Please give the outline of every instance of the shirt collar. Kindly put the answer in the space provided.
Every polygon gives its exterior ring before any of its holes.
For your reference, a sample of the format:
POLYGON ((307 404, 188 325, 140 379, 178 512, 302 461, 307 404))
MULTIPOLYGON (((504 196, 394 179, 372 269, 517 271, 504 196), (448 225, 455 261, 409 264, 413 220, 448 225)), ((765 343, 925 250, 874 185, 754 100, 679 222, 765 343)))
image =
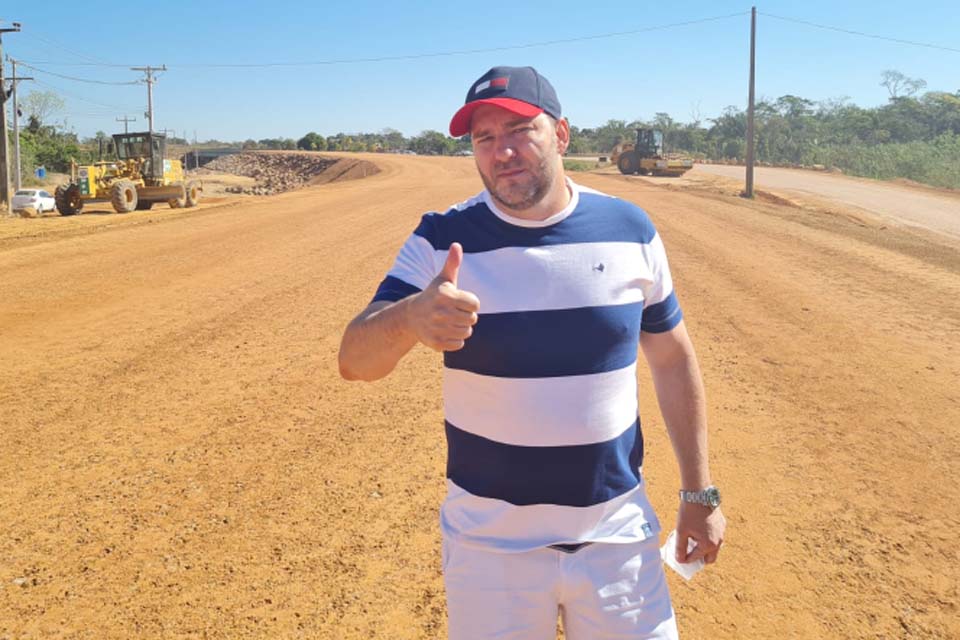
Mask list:
POLYGON ((567 218, 575 209, 579 201, 579 187, 569 177, 565 176, 565 181, 571 196, 569 203, 560 211, 543 220, 528 220, 509 215, 498 208, 488 190, 483 191, 482 198, 487 207, 499 218, 509 224, 522 227, 537 228, 550 226, 558 223, 567 218))

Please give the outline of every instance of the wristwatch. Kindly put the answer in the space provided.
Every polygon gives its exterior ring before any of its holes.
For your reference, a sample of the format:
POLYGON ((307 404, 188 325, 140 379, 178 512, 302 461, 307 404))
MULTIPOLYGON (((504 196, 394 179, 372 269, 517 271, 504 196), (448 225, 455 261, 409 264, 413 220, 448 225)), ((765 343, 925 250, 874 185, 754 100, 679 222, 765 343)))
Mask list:
POLYGON ((698 504, 709 507, 713 509, 717 508, 721 503, 721 498, 719 490, 716 486, 712 485, 698 491, 690 491, 680 490, 680 501, 698 504))

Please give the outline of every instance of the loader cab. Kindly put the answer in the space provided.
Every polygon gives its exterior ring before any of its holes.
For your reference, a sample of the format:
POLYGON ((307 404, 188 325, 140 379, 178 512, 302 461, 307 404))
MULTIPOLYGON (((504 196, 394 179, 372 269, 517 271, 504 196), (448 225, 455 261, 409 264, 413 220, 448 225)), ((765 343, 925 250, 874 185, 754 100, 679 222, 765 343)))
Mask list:
POLYGON ((163 134, 143 132, 139 133, 116 134, 113 136, 117 158, 121 160, 126 160, 140 158, 144 158, 143 174, 145 178, 162 181, 164 161, 166 149, 166 140, 163 134))
POLYGON ((663 157, 663 135, 662 131, 654 129, 636 128, 637 133, 636 148, 641 157, 663 157))

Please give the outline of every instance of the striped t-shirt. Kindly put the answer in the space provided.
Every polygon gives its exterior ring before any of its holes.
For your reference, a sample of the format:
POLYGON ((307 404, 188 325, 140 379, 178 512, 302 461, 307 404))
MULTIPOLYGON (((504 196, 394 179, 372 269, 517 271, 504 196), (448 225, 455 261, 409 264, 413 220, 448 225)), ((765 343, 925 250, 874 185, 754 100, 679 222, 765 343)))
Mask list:
POLYGON ((476 295, 480 302, 479 320, 462 350, 444 352, 443 393, 448 454, 447 473, 448 493, 440 514, 444 533, 464 544, 502 551, 524 551, 556 543, 637 541, 658 533, 659 524, 645 494, 641 471, 643 445, 638 414, 636 367, 640 332, 665 332, 676 326, 683 316, 674 293, 663 245, 647 214, 635 205, 567 181, 573 197, 566 209, 543 221, 519 220, 500 211, 486 191, 442 214, 428 212, 404 245, 373 300, 395 301, 424 289, 440 272, 452 242, 459 242, 465 251, 457 286, 476 295))

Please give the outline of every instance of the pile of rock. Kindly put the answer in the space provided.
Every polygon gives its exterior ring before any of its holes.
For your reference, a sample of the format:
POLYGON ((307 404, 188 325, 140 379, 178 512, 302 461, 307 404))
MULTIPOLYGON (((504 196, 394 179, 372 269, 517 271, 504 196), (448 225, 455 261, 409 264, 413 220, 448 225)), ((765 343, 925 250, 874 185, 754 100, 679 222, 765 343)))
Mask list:
POLYGON ((225 188, 227 192, 254 195, 272 195, 302 187, 337 161, 330 158, 305 154, 250 153, 246 152, 223 156, 212 161, 196 172, 200 174, 210 172, 227 173, 254 178, 258 183, 251 187, 232 186, 225 188))

